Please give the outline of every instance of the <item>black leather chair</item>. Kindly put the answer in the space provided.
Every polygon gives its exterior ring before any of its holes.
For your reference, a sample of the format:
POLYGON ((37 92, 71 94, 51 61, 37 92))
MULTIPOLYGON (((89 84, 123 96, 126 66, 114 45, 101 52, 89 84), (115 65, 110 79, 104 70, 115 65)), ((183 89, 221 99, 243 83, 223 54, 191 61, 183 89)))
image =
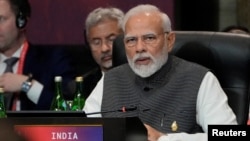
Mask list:
MULTIPOLYGON (((194 62, 210 68, 220 81, 222 87, 228 96, 229 104, 231 106, 237 117, 238 124, 247 124, 249 108, 249 100, 250 94, 249 90, 250 82, 250 36, 246 35, 236 34, 217 32, 193 31, 176 31, 176 40, 175 45, 171 53, 172 54, 184 59, 194 62)), ((113 63, 114 67, 127 62, 126 56, 124 50, 123 38, 122 35, 115 40, 113 50, 113 63)))

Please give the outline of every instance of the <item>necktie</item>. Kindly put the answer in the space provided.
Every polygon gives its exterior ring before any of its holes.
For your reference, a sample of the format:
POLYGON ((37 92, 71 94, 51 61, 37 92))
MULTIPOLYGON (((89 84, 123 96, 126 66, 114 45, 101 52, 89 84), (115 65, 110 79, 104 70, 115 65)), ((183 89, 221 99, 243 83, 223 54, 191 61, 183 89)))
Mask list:
MULTIPOLYGON (((4 73, 9 72, 13 72, 13 68, 14 64, 18 61, 18 58, 14 57, 10 57, 12 58, 9 58, 3 61, 6 63, 6 68, 4 72, 4 73)), ((13 109, 13 105, 12 107, 13 103, 15 107, 16 100, 15 95, 13 98, 13 94, 8 94, 4 97, 6 97, 6 109, 9 109, 9 106, 12 110, 13 109)))
POLYGON ((13 68, 14 64, 18 61, 18 58, 14 57, 10 57, 12 58, 9 58, 4 61, 6 64, 7 65, 5 71, 3 72, 13 72, 13 68))

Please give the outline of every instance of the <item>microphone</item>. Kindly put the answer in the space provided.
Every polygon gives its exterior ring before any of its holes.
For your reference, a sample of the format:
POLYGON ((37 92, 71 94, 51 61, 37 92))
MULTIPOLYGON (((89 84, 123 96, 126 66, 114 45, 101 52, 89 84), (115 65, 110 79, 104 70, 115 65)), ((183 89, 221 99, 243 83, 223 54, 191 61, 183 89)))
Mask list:
POLYGON ((124 106, 119 109, 115 110, 105 111, 96 112, 88 113, 84 113, 87 115, 99 114, 106 113, 117 112, 121 112, 126 113, 124 112, 129 112, 137 110, 137 106, 133 105, 132 105, 128 107, 126 107, 124 106))
POLYGON ((117 110, 119 112, 124 112, 133 111, 137 110, 137 106, 133 106, 127 107, 123 106, 122 108, 117 110))

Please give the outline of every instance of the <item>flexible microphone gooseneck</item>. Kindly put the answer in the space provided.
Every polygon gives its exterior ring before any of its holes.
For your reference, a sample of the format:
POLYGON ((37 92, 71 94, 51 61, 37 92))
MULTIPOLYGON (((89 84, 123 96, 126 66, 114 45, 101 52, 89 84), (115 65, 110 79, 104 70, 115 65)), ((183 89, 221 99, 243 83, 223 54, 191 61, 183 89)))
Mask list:
POLYGON ((90 115, 99 114, 105 113, 120 112, 129 112, 137 110, 137 106, 131 105, 133 106, 126 107, 124 106, 119 109, 115 110, 105 111, 98 112, 86 113, 86 115, 90 115))

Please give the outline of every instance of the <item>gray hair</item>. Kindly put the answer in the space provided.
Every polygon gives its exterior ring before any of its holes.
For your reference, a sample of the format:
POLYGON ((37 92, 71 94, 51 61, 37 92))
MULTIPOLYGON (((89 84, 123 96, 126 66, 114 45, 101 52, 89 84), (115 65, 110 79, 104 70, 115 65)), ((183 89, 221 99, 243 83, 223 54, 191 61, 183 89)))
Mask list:
POLYGON ((170 32, 172 30, 171 27, 171 22, 167 14, 163 13, 160 9, 153 5, 147 4, 141 4, 131 9, 125 14, 122 24, 122 30, 125 31, 125 25, 129 18, 132 16, 136 15, 140 13, 147 12, 158 12, 162 15, 160 15, 163 22, 163 25, 162 26, 165 32, 170 32))
POLYGON ((106 8, 98 7, 100 8, 98 8, 94 10, 90 13, 88 15, 85 22, 86 34, 87 36, 89 33, 89 29, 93 26, 94 26, 103 21, 107 19, 112 20, 117 20, 119 25, 117 26, 121 27, 121 23, 124 16, 124 15, 123 11, 117 8, 112 7, 106 8))

